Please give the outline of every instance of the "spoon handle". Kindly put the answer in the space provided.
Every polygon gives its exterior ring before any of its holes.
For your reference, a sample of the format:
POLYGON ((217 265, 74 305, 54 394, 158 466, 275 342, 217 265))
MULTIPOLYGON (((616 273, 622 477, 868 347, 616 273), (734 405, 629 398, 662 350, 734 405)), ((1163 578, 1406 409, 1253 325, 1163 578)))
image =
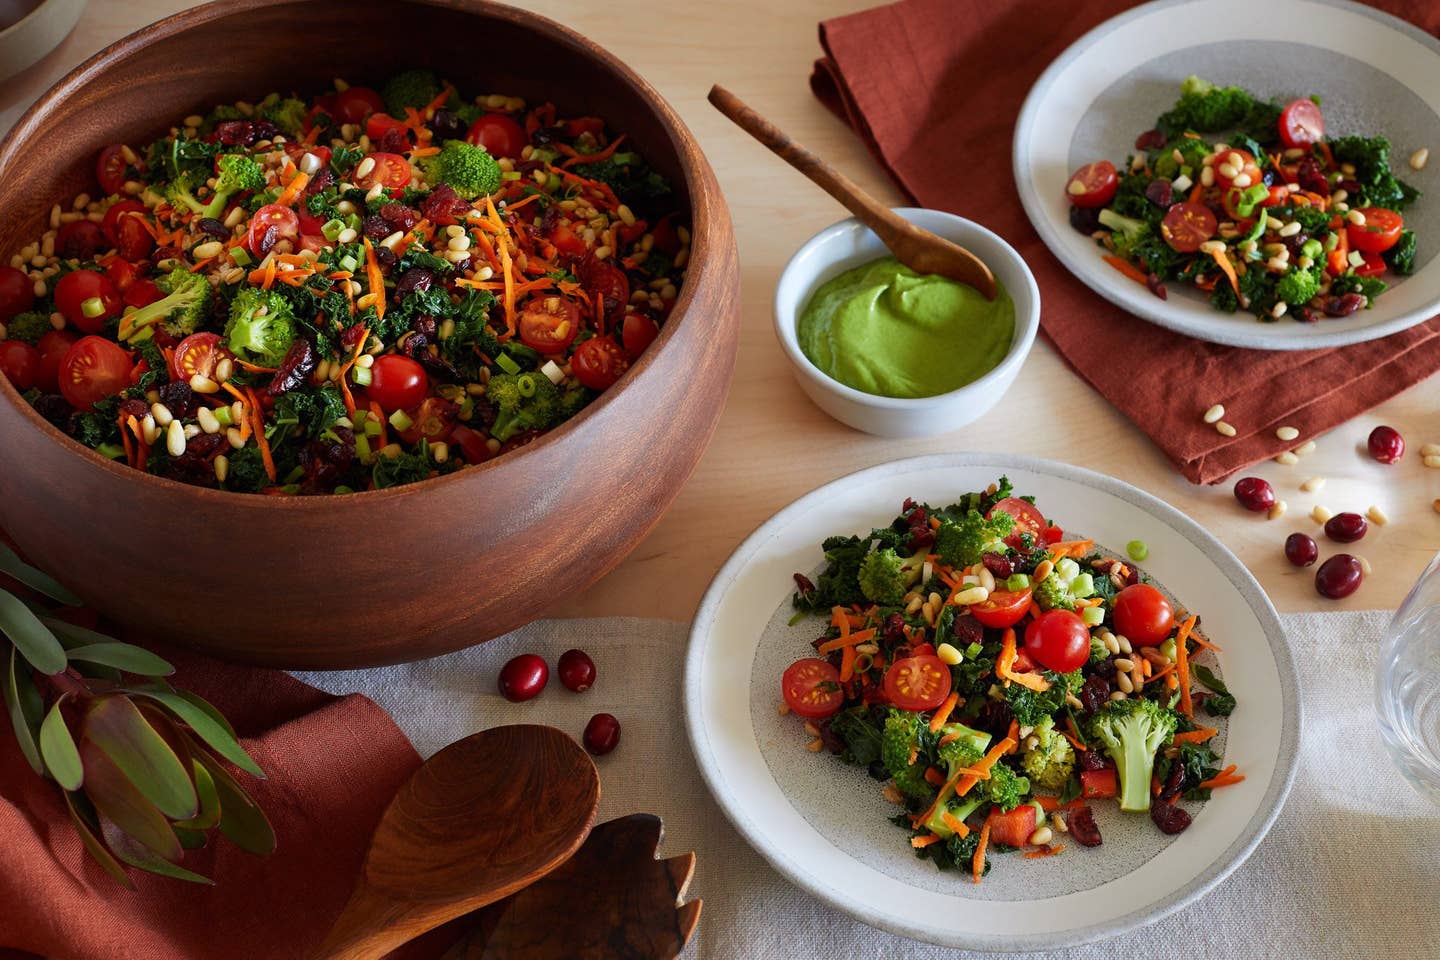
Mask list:
POLYGON ((846 176, 826 163, 757 113, 732 93, 720 85, 713 85, 707 98, 719 111, 769 149, 828 193, 885 240, 909 230, 908 223, 846 176))

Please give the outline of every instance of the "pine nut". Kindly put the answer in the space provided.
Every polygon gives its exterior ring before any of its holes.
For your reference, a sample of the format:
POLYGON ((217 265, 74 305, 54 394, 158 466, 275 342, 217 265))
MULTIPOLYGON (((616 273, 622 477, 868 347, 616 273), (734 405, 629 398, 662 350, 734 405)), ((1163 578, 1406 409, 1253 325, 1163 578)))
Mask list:
POLYGON ((899 805, 903 804, 904 800, 903 796, 893 784, 887 784, 881 789, 882 797, 888 802, 892 804, 899 805))
POLYGON ((1365 215, 1359 210, 1351 210, 1346 213, 1346 220, 1350 223, 1357 226, 1364 226, 1366 223, 1365 215))
POLYGON ((980 586, 984 587, 987 591, 992 592, 995 590, 996 584, 995 578, 992 572, 986 568, 982 566, 979 571, 978 576, 980 586))
POLYGON ((813 753, 817 753, 821 751, 824 745, 822 740, 818 737, 806 744, 806 750, 813 753))
POLYGON ((220 389, 219 385, 208 377, 197 373, 192 376, 189 381, 191 389, 197 393, 206 394, 212 394, 217 393, 220 389))
POLYGON ((933 606, 927 601, 921 604, 921 614, 926 622, 933 625, 935 622, 935 614, 933 606))
POLYGON ((201 406, 197 414, 197 420, 204 433, 209 434, 214 434, 219 432, 221 425, 210 408, 201 406))
POLYGON ((1054 566, 1053 562, 1048 559, 1040 562, 1036 567, 1031 581, 1038 584, 1047 578, 1053 570, 1054 566))
POLYGON ((1119 689, 1111 693, 1108 700, 1117 701, 1127 699, 1127 694, 1119 689))
POLYGON ((1208 424, 1212 424, 1224 417, 1225 409, 1223 405, 1217 403, 1210 407, 1203 415, 1204 422, 1208 424))
POLYGON ((1117 638, 1112 634, 1108 633, 1103 636, 1102 641, 1106 647, 1110 654, 1114 655, 1120 653, 1120 647, 1117 638))
POLYGON ((1428 148, 1421 148, 1412 154, 1409 160, 1410 167, 1415 170, 1422 170, 1426 165, 1428 161, 1429 152, 1428 148))
POLYGON ((1299 458, 1292 451, 1284 451, 1274 458, 1275 462, 1285 465, 1293 465, 1297 463, 1299 458))
POLYGON ((1312 510, 1310 515, 1313 521, 1322 525, 1328 521, 1333 515, 1331 511, 1320 505, 1316 505, 1312 510))
POLYGON ((1432 468, 1440 467, 1440 455, 1424 456, 1422 462, 1425 467, 1432 468))
POLYGON ((924 601, 922 597, 916 594, 907 604, 905 609, 906 615, 912 615, 919 611, 924 601))
POLYGON ((1288 303, 1282 300, 1280 300, 1272 307, 1270 312, 1273 318, 1278 319, 1284 316, 1288 310, 1288 303))
POLYGON ((782 716, 788 715, 791 711, 788 705, 781 701, 777 706, 777 713, 782 716))
POLYGON ((1295 427, 1286 425, 1278 428, 1275 431, 1277 438, 1283 441, 1290 441, 1299 437, 1299 431, 1295 427))
POLYGON ((1317 492, 1325 486, 1326 478, 1317 476, 1308 479, 1301 483, 1300 488, 1303 491, 1309 493, 1317 492))
POLYGON ((1363 556, 1358 554, 1354 556, 1361 566, 1362 572, 1365 577, 1369 577, 1373 571, 1368 560, 1363 556))
POLYGON ((1278 519, 1284 515, 1288 509, 1288 505, 1286 501, 1282 499, 1278 499, 1269 509, 1267 515, 1270 520, 1278 519))
POLYGON ((1214 185, 1215 179, 1215 172, 1213 166, 1207 165, 1202 168, 1200 175, 1200 181, 1202 186, 1209 187, 1214 185))
POLYGON ((1222 162, 1216 168, 1219 175, 1224 177, 1233 181, 1240 173, 1238 168, 1228 162, 1222 162))
POLYGON ((1050 821, 1053 825, 1055 831, 1061 833, 1068 833, 1068 827, 1065 821, 1065 817, 1058 814, 1051 814, 1050 821))
POLYGON ((153 414, 147 414, 141 423, 142 435, 146 443, 152 445, 158 440, 160 433, 160 427, 157 425, 153 414))
POLYGON ((1114 663, 1117 670, 1128 673, 1133 670, 1134 664, 1132 660, 1127 658, 1117 658, 1114 663))
POLYGON ((217 256, 223 249, 223 244, 217 240, 213 240, 197 245, 191 252, 196 261, 207 259, 217 256))
POLYGON ((365 157, 354 170, 354 177, 361 180, 374 170, 376 163, 374 157, 365 157))
POLYGON ((224 482, 228 474, 228 458, 222 454, 215 457, 213 464, 214 470, 217 481, 224 482))
POLYGON ((1420 449, 1421 456, 1440 456, 1440 445, 1430 443, 1426 443, 1420 449))
POLYGON ((948 643, 941 643, 936 649, 936 656, 944 663, 951 666, 959 664, 962 660, 962 656, 959 650, 954 646, 948 643))
POLYGON ((1305 456, 1315 451, 1316 445, 1314 440, 1308 440, 1296 448, 1292 451, 1298 456, 1305 456))
POLYGON ((814 737, 819 735, 819 729, 815 726, 813 722, 807 721, 804 725, 805 732, 814 737))
POLYGON ((989 595, 989 591, 982 586, 974 586, 960 592, 955 596, 955 602, 959 605, 969 605, 981 603, 987 599, 989 595))
POLYGON ((218 382, 223 383, 229 380, 233 374, 234 370, 233 361, 228 357, 223 357, 216 363, 215 370, 215 378, 218 382))
POLYGON ((1388 524, 1389 518, 1378 505, 1371 505, 1368 509, 1366 515, 1371 521, 1377 525, 1382 526, 1388 524))
POLYGON ((157 424, 162 427, 168 427, 174 418, 168 407, 161 403, 157 402, 151 405, 151 412, 157 424))
POLYGON ((1128 694, 1134 691, 1134 685, 1130 678, 1129 674, 1125 672, 1121 672, 1116 675, 1117 684, 1119 691, 1128 694))
POLYGON ((245 445, 246 441, 239 428, 231 427, 226 430, 226 438, 230 445, 234 449, 242 449, 245 445))
POLYGON ((1215 424, 1217 432, 1226 437, 1235 437, 1237 433, 1236 428, 1222 420, 1215 424))
POLYGON ((1128 654, 1133 653, 1133 648, 1131 642, 1125 636, 1121 635, 1116 638, 1121 652, 1128 654))
POLYGON ((928 595, 927 599, 931 606, 937 608, 942 606, 944 599, 938 592, 932 592, 928 595))
POLYGON ((182 424, 177 420, 172 420, 167 429, 166 439, 167 449, 171 456, 178 457, 184 454, 186 447, 186 440, 182 424))
POLYGON ((1048 827, 1040 827, 1033 832, 1028 840, 1030 844, 1036 846, 1041 846, 1049 843, 1053 836, 1052 830, 1048 827))

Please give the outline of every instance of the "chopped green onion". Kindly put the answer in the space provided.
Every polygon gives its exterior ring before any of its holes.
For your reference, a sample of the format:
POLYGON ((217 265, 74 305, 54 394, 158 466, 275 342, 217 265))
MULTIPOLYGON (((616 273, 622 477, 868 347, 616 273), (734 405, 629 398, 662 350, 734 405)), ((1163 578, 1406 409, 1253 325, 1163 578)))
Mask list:
POLYGON ((122 445, 107 443, 102 443, 95 448, 97 452, 106 457, 112 459, 118 459, 124 456, 124 451, 122 445))
POLYGON ((283 485, 280 489, 285 495, 298 495, 300 491, 300 486, 296 483, 291 483, 283 485))
POLYGON ((1127 553, 1131 559, 1137 562, 1144 561, 1148 556, 1148 546, 1144 541, 1138 540, 1131 540, 1126 545, 1126 549, 1127 553))
POLYGON ((321 232, 326 240, 333 243, 337 240, 339 235, 346 227, 344 221, 336 218, 328 221, 322 225, 321 232))
POLYGON ((1105 613, 1103 606, 1091 606, 1083 609, 1081 613, 1082 620, 1086 626, 1093 627, 1101 625, 1104 621, 1105 613))
POLYGON ((367 436, 373 436, 377 437, 383 435, 383 427, 378 418, 372 417, 365 421, 363 428, 363 434, 367 436))
POLYGON ((396 410, 389 416, 389 422, 397 431, 404 431, 410 428, 414 423, 413 419, 402 410, 396 410))
POLYGON ((103 316, 107 312, 103 299, 98 296, 84 299, 81 304, 81 311, 84 316, 91 319, 103 316))
POLYGON ((230 405, 225 405, 214 408, 212 412, 217 422, 224 426, 230 426, 234 425, 234 421, 230 405))
MULTIPOLYGON (((372 370, 368 368, 357 366, 351 368, 350 372, 352 381, 359 386, 368 386, 372 381, 372 370)), ((369 425, 367 422, 367 430, 369 425)), ((377 421, 376 426, 379 426, 377 421)))
POLYGON ((502 352, 496 358, 497 365, 505 372, 512 375, 518 374, 521 368, 512 358, 502 352))
POLYGON ((1069 585, 1072 595, 1078 598, 1087 597, 1094 593, 1095 586, 1092 573, 1082 572, 1072 579, 1069 585))
POLYGON ((972 659, 979 655, 983 650, 981 643, 977 642, 973 642, 968 645, 965 651, 966 657, 972 659))
POLYGON ((230 249, 230 255, 235 264, 239 266, 248 266, 253 262, 251 257, 247 251, 241 246, 236 246, 230 249))
POLYGON ((297 465, 285 477, 285 483, 293 483, 301 479, 306 475, 303 467, 297 465))
POLYGON ((348 254, 342 257, 338 265, 345 271, 352 272, 358 267, 358 262, 354 256, 348 254))
POLYGON ((355 438, 355 447, 356 453, 360 460, 367 463, 372 459, 373 455, 369 441, 366 435, 362 434, 357 434, 355 438))
POLYGON ((537 386, 534 377, 529 374, 523 374, 517 378, 517 387, 519 394, 523 397, 532 397, 536 394, 537 386))
POLYGON ((348 494, 354 492, 353 488, 346 485, 339 485, 334 488, 333 492, 336 494, 348 494))
POLYGON ((1005 589, 1010 592, 1015 592, 1030 588, 1030 579, 1028 575, 1022 573, 1018 573, 1010 576, 1005 583, 1005 589))
POLYGON ((1364 256, 1359 250, 1353 250, 1349 253, 1348 262, 1351 267, 1357 268, 1364 265, 1364 256))
POLYGON ((1339 239, 1338 233, 1331 232, 1326 235, 1324 242, 1324 249, 1327 253, 1335 250, 1338 245, 1339 239))
POLYGON ((1323 249, 1321 242, 1313 238, 1306 240, 1301 249, 1301 255, 1307 257, 1313 260, 1321 256, 1323 249))
POLYGON ((1175 640, 1173 636, 1162 643, 1159 648, 1160 655, 1165 658, 1173 662, 1175 660, 1177 652, 1175 640))
POLYGON ((513 181, 521 179, 522 174, 518 171, 508 171, 502 172, 501 177, 502 181, 513 181))

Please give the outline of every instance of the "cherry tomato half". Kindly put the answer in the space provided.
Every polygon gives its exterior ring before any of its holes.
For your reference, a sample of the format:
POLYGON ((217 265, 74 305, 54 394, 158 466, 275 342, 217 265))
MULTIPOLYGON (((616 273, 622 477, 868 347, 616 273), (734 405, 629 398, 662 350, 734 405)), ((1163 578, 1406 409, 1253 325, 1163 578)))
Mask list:
POLYGON ((104 274, 93 270, 75 270, 61 277, 54 290, 56 306, 68 323, 86 333, 97 333, 104 328, 107 319, 119 314, 123 304, 119 293, 104 274), (85 303, 91 303, 93 317, 85 313, 85 303))
POLYGON ((547 238, 556 248, 557 252, 564 255, 575 257, 583 256, 587 251, 586 243, 566 222, 560 221, 550 231, 547 238))
POLYGON ((1039 542, 1047 525, 1041 512, 1030 502, 1016 497, 1011 497, 1002 500, 993 505, 987 513, 987 519, 992 518, 998 512, 1005 512, 1014 518, 1015 524, 1010 534, 1004 539, 1009 546, 1018 546, 1024 534, 1030 534, 1039 542))
POLYGON ((491 455, 484 436, 462 424, 457 423, 451 429, 450 441, 452 445, 458 444, 467 464, 476 465, 490 459, 491 455))
POLYGON ((36 345, 41 355, 41 363, 35 386, 47 393, 55 393, 58 389, 59 366, 65 355, 79 337, 68 331, 56 331, 52 330, 42 335, 36 345))
POLYGON ((1278 123, 1278 130, 1281 141, 1286 148, 1308 148, 1323 139, 1325 131, 1325 121, 1319 106, 1309 98, 1294 100, 1282 110, 1278 123))
POLYGON ((357 176, 355 180, 356 185, 367 190, 378 184, 387 189, 401 189, 411 181, 411 168, 408 160, 399 154, 384 152, 372 152, 359 162, 356 170, 365 165, 367 160, 373 161, 373 167, 363 176, 357 176))
POLYGON ((608 261, 589 259, 580 264, 577 270, 582 287, 593 298, 598 298, 607 325, 612 329, 621 324, 630 299, 629 280, 623 270, 608 261))
POLYGON ((118 228, 121 219, 127 214, 144 214, 148 212, 144 204, 136 200, 121 200, 107 209, 100 227, 112 245, 118 246, 120 239, 118 228))
POLYGON ((1379 253, 1389 249, 1397 243, 1404 226, 1402 215, 1396 212, 1382 207, 1365 207, 1358 210, 1365 218, 1364 224, 1357 224, 1347 221, 1347 237, 1350 248, 1366 253, 1379 253))
POLYGON ((159 289, 155 282, 147 278, 134 279, 123 293, 123 299, 126 305, 133 306, 139 308, 162 299, 164 295, 159 289))
POLYGON ((399 432, 405 443, 413 445, 424 439, 432 443, 447 441, 451 436, 457 417, 458 405, 441 397, 426 397, 412 416, 412 424, 406 429, 399 432))
POLYGON ((297 213, 289 207, 276 204, 267 204, 256 211, 250 222, 247 243, 251 253, 260 258, 270 251, 280 240, 296 238, 299 234, 299 219, 297 213))
POLYGON ((106 194, 117 194, 122 192, 126 178, 127 163, 124 158, 122 145, 113 144, 103 148, 97 159, 96 172, 98 182, 106 194))
POLYGON ((1167 599, 1155 588, 1147 584, 1132 584, 1119 592, 1113 601, 1112 610, 1116 633, 1124 636, 1137 646, 1155 646, 1164 642, 1169 636, 1174 624, 1173 610, 1167 599))
POLYGON ((950 670, 936 655, 913 655, 894 662, 885 673, 884 689, 891 702, 901 709, 913 711, 922 711, 934 709, 942 703, 951 691, 952 681, 950 670))
POLYGON ((25 272, 8 265, 0 265, 0 322, 7 322, 15 316, 31 309, 34 302, 34 283, 25 272))
POLYGON ((999 629, 1012 626, 1021 620, 1029 608, 1033 591, 1029 588, 1017 591, 998 590, 989 594, 986 600, 969 608, 971 614, 984 626, 999 629))
POLYGON ((659 335, 659 327, 653 319, 645 314, 627 313, 622 326, 622 341, 627 352, 633 358, 638 358, 659 335))
POLYGON ((396 354, 388 354, 376 358, 371 370, 372 379, 367 389, 368 396, 377 402, 387 412, 412 409, 420 405, 428 391, 428 376, 422 366, 412 358, 396 354))
POLYGON ((580 308, 574 301, 564 296, 551 295, 533 297, 526 303, 518 321, 519 334, 525 344, 543 354, 557 354, 563 352, 575 338, 580 328, 580 308))
POLYGON ((481 115, 471 125, 465 135, 465 140, 470 143, 482 147, 493 156, 499 157, 518 158, 527 141, 524 131, 518 122, 506 115, 497 113, 481 115))
POLYGON ((199 332, 188 336, 177 345, 170 359, 170 375, 173 380, 186 381, 197 374, 208 378, 212 375, 216 365, 221 358, 234 356, 223 344, 220 335, 209 332, 199 332))
POLYGON ((611 337, 594 337, 581 344, 571 357, 571 370, 581 383, 592 390, 603 391, 613 385, 628 368, 629 360, 620 346, 611 337))
POLYGON ((1218 222, 1213 212, 1204 203, 1185 201, 1171 205, 1161 223, 1161 236, 1171 248, 1182 253, 1193 253, 1199 250, 1200 245, 1214 236, 1218 227, 1218 222))
POLYGON ((1024 645, 1026 653, 1040 666, 1063 674, 1080 668, 1087 661, 1090 651, 1090 633, 1080 616, 1069 610, 1055 609, 1043 613, 1026 628, 1024 645))
POLYGON ((1110 202, 1117 192, 1118 186, 1118 175, 1114 164, 1106 160, 1085 164, 1075 172, 1067 181, 1066 190, 1067 199, 1075 206, 1088 208, 1101 207, 1110 202))
POLYGON ((17 340, 2 340, 0 344, 0 371, 11 383, 17 391, 23 392, 35 386, 40 378, 43 360, 41 352, 36 346, 17 340))
POLYGON ((368 115, 384 110, 383 100, 375 90, 365 87, 353 86, 336 94, 331 112, 335 119, 342 123, 361 123, 368 115))
POLYGON ((370 115, 366 123, 366 133, 372 142, 379 143, 389 131, 394 130, 403 132, 407 129, 404 121, 383 112, 377 112, 370 115))
POLYGON ((99 224, 84 218, 64 224, 58 230, 55 239, 55 254, 62 259, 90 260, 110 246, 99 224))
POLYGON ((122 391, 130 385, 130 373, 133 365, 128 354, 114 342, 99 336, 82 337, 66 353, 59 365, 59 389, 67 401, 77 409, 87 411, 97 402, 122 391))
POLYGON ((793 712, 808 719, 822 718, 835 713, 843 703, 844 697, 836 668, 825 660, 808 658, 793 662, 785 671, 782 677, 782 695, 785 702, 793 712))

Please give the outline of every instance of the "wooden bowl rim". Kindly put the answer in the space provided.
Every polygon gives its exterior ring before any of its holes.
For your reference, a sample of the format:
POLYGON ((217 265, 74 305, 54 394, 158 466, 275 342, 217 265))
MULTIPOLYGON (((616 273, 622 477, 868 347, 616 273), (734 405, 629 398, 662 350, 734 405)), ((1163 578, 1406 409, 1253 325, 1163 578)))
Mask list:
MULTIPOLYGON (((20 411, 20 415, 82 464, 81 469, 95 467, 136 483, 157 485, 157 491, 235 507, 280 510, 322 510, 343 504, 365 505, 411 496, 504 468, 528 453, 566 440, 597 411, 644 376, 680 324, 667 321, 658 338, 618 381, 571 419, 510 454, 445 475, 389 488, 319 496, 265 496, 203 487, 155 475, 114 461, 79 443, 38 414, 7 379, 0 375, 0 398, 20 411)), ((402 0, 408 4, 432 6, 501 19, 548 36, 583 56, 595 59, 633 89, 656 116, 679 157, 690 207, 692 240, 686 278, 669 316, 683 319, 701 282, 716 269, 711 263, 711 233, 728 218, 722 204, 715 203, 699 183, 709 165, 688 128, 657 90, 608 50, 554 19, 494 0, 402 0)), ((297 4, 297 0, 214 0, 153 22, 104 47, 53 84, 20 117, 0 141, 0 174, 18 159, 22 147, 41 132, 39 123, 53 106, 118 59, 195 26, 247 10, 297 4)))

